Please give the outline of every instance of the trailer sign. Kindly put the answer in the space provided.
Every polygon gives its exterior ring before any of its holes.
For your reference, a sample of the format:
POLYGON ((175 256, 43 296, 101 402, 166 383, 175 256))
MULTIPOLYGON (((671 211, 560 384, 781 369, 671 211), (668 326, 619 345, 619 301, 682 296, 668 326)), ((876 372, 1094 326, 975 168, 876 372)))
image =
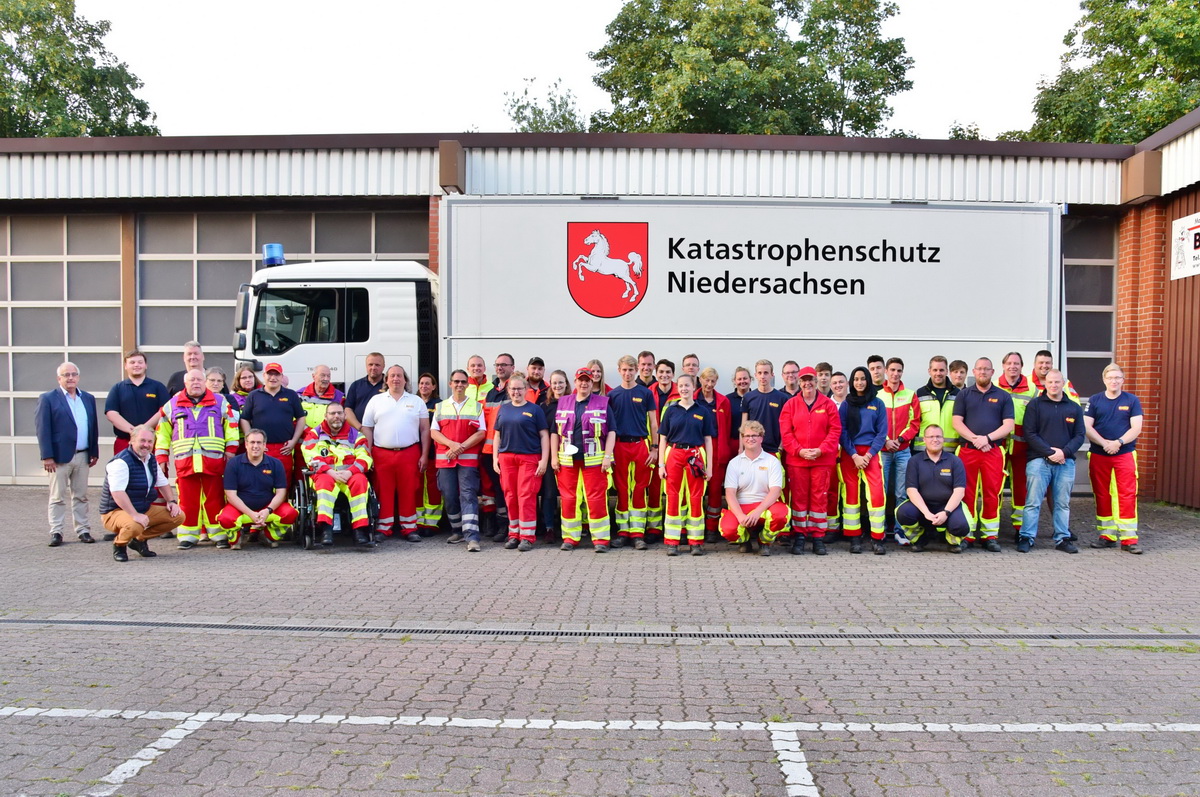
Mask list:
POLYGON ((1200 274, 1200 214, 1196 214, 1172 221, 1173 251, 1171 273, 1171 280, 1181 279, 1200 274))

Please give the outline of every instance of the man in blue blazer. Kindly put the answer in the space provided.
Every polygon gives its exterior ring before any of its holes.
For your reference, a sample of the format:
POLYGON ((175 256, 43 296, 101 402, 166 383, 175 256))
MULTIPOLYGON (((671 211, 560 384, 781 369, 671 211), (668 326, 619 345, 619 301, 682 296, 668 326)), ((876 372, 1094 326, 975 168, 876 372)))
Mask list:
POLYGON ((57 368, 58 388, 41 394, 35 412, 35 427, 44 469, 50 476, 49 518, 50 528, 50 548, 62 545, 67 497, 71 500, 74 528, 79 540, 85 543, 96 542, 90 533, 87 491, 89 470, 99 459, 97 410, 94 396, 78 388, 80 373, 76 364, 65 362, 57 368))

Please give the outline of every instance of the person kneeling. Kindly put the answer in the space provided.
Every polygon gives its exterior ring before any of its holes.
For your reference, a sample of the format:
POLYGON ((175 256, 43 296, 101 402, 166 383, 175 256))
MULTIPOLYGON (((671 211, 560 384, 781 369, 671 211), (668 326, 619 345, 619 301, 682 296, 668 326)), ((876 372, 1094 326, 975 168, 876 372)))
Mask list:
POLYGON ((745 421, 740 430, 743 452, 729 462, 724 483, 727 508, 723 510, 720 522, 721 535, 729 542, 741 544, 743 553, 752 551, 753 545, 749 538, 749 532, 757 527, 761 555, 770 556, 771 546, 779 532, 788 526, 790 513, 788 507, 779 500, 783 484, 783 470, 778 458, 762 450, 764 426, 756 421, 745 421))
POLYGON ((906 469, 906 491, 908 499, 896 508, 897 523, 904 529, 912 543, 914 552, 923 552, 928 544, 921 538, 926 531, 943 530, 952 553, 962 553, 962 537, 967 535, 969 526, 962 505, 966 489, 966 471, 959 457, 944 450, 944 432, 940 426, 931 423, 924 431, 923 438, 925 449, 912 455, 906 469))
POLYGON ((374 545, 368 530, 369 521, 367 508, 369 484, 366 474, 373 463, 365 436, 346 423, 345 409, 339 402, 326 404, 323 422, 305 432, 301 449, 308 469, 312 471, 311 482, 316 495, 317 527, 320 543, 324 548, 333 546, 333 514, 338 494, 343 493, 347 497, 356 544, 364 546, 374 545))
POLYGON ((114 535, 113 558, 119 562, 128 562, 127 546, 145 558, 158 555, 150 550, 147 541, 177 528, 183 521, 183 514, 165 475, 154 458, 155 430, 142 424, 131 429, 129 447, 117 454, 108 463, 100 501, 100 511, 105 529, 114 535), (156 493, 166 501, 166 507, 152 504, 156 493))
POLYGON ((229 462, 224 474, 224 487, 227 504, 217 518, 218 522, 229 534, 230 545, 234 549, 242 548, 242 527, 249 525, 251 532, 262 531, 269 547, 276 548, 298 518, 296 510, 287 502, 287 474, 281 461, 266 454, 266 434, 260 429, 251 429, 245 436, 246 453, 238 455, 229 462))

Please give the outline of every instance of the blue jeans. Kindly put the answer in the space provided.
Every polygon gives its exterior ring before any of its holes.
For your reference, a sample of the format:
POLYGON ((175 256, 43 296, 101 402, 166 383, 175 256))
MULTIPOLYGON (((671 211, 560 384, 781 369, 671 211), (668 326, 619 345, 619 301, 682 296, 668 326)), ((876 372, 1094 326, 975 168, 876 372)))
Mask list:
POLYGON ((1054 464, 1043 458, 1029 460, 1026 466, 1027 496, 1024 511, 1021 535, 1032 539, 1037 536, 1042 501, 1049 489, 1053 506, 1053 540, 1055 544, 1069 537, 1070 498, 1075 478, 1075 459, 1070 457, 1061 465, 1054 464))
POLYGON ((885 496, 891 499, 886 501, 889 511, 887 515, 887 533, 891 534, 902 531, 894 516, 895 507, 899 506, 907 499, 906 484, 906 474, 907 466, 912 454, 910 447, 898 451, 881 453, 881 464, 883 477, 885 496))
POLYGON ((464 536, 467 541, 480 541, 479 514, 479 505, 480 477, 478 468, 460 465, 450 468, 437 468, 437 483, 443 497, 445 512, 453 532, 464 536))

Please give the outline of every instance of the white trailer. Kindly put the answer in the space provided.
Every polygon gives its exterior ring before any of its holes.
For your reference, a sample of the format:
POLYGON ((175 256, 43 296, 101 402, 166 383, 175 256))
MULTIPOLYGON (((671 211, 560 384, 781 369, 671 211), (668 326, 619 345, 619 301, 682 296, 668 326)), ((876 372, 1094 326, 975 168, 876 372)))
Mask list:
POLYGON ((332 365, 335 381, 347 383, 363 375, 365 354, 376 349, 414 375, 427 369, 444 377, 474 354, 513 353, 519 368, 534 354, 569 373, 594 357, 604 362, 614 384, 617 357, 645 350, 677 362, 690 351, 719 371, 725 392, 734 367, 770 358, 779 372, 785 359, 811 365, 823 360, 846 372, 872 354, 905 359, 911 383, 919 383, 930 355, 967 360, 990 355, 998 363, 1007 351, 1020 351, 1028 362, 1045 347, 1062 363, 1063 317, 1059 206, 1044 204, 925 203, 608 197, 496 198, 449 196, 441 202, 441 274, 410 262, 330 262, 262 268, 239 295, 234 355, 257 365, 279 361, 295 385, 317 362, 332 365))

